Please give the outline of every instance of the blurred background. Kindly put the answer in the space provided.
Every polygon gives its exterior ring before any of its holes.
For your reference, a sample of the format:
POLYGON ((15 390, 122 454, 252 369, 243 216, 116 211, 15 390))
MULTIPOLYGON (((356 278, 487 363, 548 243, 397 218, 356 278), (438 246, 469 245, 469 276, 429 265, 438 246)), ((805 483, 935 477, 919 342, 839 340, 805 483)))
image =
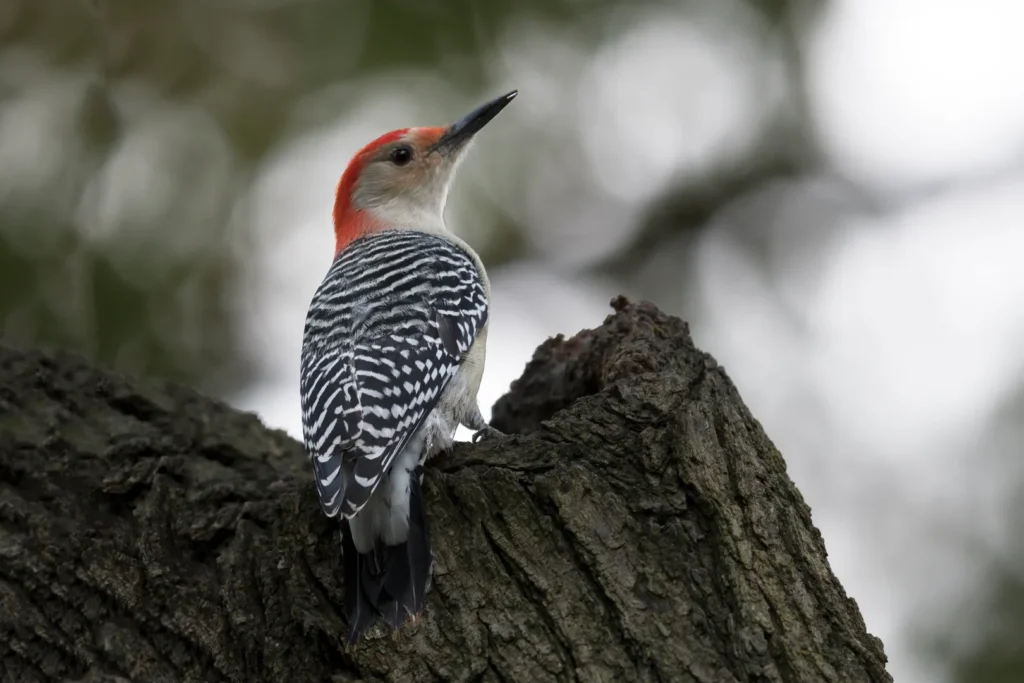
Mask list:
POLYGON ((173 378, 259 414, 267 423, 298 435, 297 369, 305 309, 333 254, 330 215, 335 184, 349 157, 364 143, 393 127, 446 124, 488 98, 517 87, 521 94, 481 136, 450 196, 448 221, 483 254, 492 275, 495 301, 482 403, 488 411, 545 337, 601 324, 614 294, 648 299, 690 321, 696 340, 725 366, 783 454, 824 536, 835 571, 886 648, 893 677, 902 683, 1024 681, 1024 322, 1024 4, 1017 0, 490 0, 1 0, 0 5, 0 337, 8 344, 70 347, 124 372, 173 378))

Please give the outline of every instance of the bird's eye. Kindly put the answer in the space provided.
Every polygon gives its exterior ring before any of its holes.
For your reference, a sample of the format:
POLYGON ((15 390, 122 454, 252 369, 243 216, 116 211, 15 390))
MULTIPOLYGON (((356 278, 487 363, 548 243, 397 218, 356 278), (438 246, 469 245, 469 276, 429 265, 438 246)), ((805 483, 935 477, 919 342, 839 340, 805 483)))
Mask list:
POLYGON ((392 150, 389 156, 389 160, 396 165, 403 166, 409 163, 412 159, 412 151, 407 147, 403 146, 392 150))

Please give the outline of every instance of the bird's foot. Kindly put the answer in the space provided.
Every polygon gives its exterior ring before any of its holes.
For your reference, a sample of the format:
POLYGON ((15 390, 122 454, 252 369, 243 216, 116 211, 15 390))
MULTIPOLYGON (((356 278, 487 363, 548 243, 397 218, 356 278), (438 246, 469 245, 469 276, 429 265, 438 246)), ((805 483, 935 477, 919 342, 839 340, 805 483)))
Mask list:
POLYGON ((501 431, 489 425, 486 425, 473 434, 472 439, 472 443, 478 443, 482 441, 496 438, 504 435, 501 431))
POLYGON ((391 638, 393 642, 398 641, 401 636, 404 629, 411 626, 415 626, 418 622, 418 615, 406 612, 406 616, 399 625, 392 627, 391 638))

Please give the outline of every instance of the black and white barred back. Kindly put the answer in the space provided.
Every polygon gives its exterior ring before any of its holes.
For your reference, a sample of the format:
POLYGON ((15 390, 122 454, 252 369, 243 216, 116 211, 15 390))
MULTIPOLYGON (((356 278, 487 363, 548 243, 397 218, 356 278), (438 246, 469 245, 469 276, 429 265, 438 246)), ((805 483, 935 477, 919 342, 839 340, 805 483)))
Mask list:
POLYGON ((442 236, 406 230, 388 230, 356 239, 340 252, 314 296, 307 314, 301 360, 300 385, 304 443, 313 466, 322 509, 329 516, 352 517, 365 505, 398 453, 426 420, 488 318, 487 292, 474 260, 461 248, 442 236))

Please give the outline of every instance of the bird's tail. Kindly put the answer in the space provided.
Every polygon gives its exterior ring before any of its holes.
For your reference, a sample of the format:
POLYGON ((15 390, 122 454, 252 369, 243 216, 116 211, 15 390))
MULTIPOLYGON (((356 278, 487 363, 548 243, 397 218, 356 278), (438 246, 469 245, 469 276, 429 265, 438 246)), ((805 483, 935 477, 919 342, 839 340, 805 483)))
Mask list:
POLYGON ((349 625, 348 643, 353 644, 381 616, 395 630, 401 627, 407 618, 419 614, 425 606, 425 597, 431 581, 433 555, 430 545, 421 486, 422 465, 412 472, 410 478, 409 529, 406 541, 396 545, 387 545, 378 536, 373 549, 366 553, 359 553, 354 545, 348 519, 342 522, 343 566, 345 590, 344 612, 349 625))

